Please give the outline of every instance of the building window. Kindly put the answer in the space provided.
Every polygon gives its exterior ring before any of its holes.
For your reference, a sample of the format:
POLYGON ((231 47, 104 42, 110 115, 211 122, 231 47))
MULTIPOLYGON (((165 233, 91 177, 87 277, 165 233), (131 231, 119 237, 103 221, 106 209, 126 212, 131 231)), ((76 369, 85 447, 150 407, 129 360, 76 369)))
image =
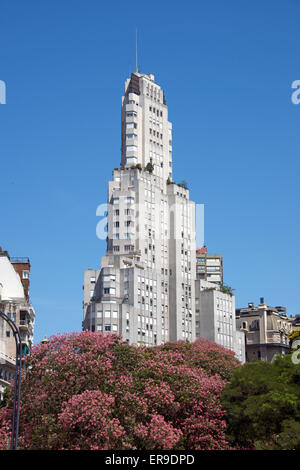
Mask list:
POLYGON ((126 115, 128 117, 137 117, 137 113, 133 111, 134 112, 127 112, 126 115))
POLYGON ((29 279, 30 274, 29 271, 23 271, 22 275, 23 279, 29 279))
POLYGON ((125 245, 125 247, 124 245, 125 251, 129 252, 127 251, 133 251, 134 247, 133 245, 125 245))

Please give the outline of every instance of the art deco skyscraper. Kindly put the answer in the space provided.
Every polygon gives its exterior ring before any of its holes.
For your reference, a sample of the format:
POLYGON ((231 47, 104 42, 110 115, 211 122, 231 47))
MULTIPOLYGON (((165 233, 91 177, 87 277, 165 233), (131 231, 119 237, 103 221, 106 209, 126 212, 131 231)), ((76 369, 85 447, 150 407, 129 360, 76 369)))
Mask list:
POLYGON ((189 200, 189 192, 185 185, 177 185, 172 180, 172 125, 169 121, 165 95, 152 74, 134 73, 126 80, 121 112, 121 168, 113 170, 113 180, 108 183, 107 250, 101 261, 101 269, 84 271, 84 311, 83 328, 94 331, 119 332, 128 343, 153 345, 172 340, 184 339, 192 342, 195 338, 195 281, 196 277, 195 258, 195 203, 189 200))

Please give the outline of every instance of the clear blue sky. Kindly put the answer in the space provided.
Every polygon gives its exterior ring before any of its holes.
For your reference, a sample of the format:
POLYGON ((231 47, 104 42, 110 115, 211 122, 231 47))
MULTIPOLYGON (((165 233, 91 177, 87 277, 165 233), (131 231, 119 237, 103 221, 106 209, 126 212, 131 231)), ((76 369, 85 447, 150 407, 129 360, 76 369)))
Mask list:
POLYGON ((108 180, 120 161, 120 108, 125 78, 135 69, 135 28, 139 30, 139 60, 141 72, 154 73, 158 83, 164 88, 173 127, 174 179, 188 181, 192 200, 205 204, 205 239, 209 252, 223 254, 225 282, 235 288, 237 306, 244 306, 250 301, 258 302, 261 295, 269 305, 285 305, 289 314, 300 313, 299 296, 299 153, 300 107, 291 103, 291 83, 300 78, 299 46, 300 40, 300 5, 298 0, 158 1, 114 1, 2 0, 0 8, 0 78, 7 84, 7 105, 0 105, 1 212, 0 245, 13 256, 29 256, 32 266, 31 295, 36 311, 35 342, 45 335, 81 329, 83 271, 87 268, 98 268, 106 244, 96 238, 96 206, 106 201, 108 180))

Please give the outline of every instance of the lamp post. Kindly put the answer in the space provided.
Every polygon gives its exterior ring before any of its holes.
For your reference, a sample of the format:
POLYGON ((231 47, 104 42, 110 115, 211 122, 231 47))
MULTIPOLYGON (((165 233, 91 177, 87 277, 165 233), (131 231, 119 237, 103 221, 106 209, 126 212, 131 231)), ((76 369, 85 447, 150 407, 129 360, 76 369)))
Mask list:
POLYGON ((15 369, 14 392, 13 406, 12 423, 11 448, 11 450, 17 450, 19 425, 20 405, 21 380, 22 358, 22 345, 19 330, 16 325, 4 312, 0 311, 0 317, 4 319, 8 323, 12 330, 15 339, 16 347, 16 364, 15 369))

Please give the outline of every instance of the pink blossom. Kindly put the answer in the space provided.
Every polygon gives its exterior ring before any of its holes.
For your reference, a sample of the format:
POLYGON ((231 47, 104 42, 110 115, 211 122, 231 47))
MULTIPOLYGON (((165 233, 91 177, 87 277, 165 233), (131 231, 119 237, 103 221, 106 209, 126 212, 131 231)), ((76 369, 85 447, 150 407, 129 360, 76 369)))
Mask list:
MULTIPOLYGON (((194 343, 178 342, 150 348, 130 346, 117 335, 106 335, 86 331, 53 336, 48 343, 35 346, 26 358, 27 370, 22 379, 21 413, 19 445, 24 449, 88 449, 92 450, 115 449, 225 449, 230 447, 225 437, 226 426, 220 402, 220 395, 232 371, 238 364, 232 353, 217 345, 201 339, 194 343)), ((0 410, 0 448, 5 449, 9 444, 12 400, 11 396, 7 405, 0 410)))

